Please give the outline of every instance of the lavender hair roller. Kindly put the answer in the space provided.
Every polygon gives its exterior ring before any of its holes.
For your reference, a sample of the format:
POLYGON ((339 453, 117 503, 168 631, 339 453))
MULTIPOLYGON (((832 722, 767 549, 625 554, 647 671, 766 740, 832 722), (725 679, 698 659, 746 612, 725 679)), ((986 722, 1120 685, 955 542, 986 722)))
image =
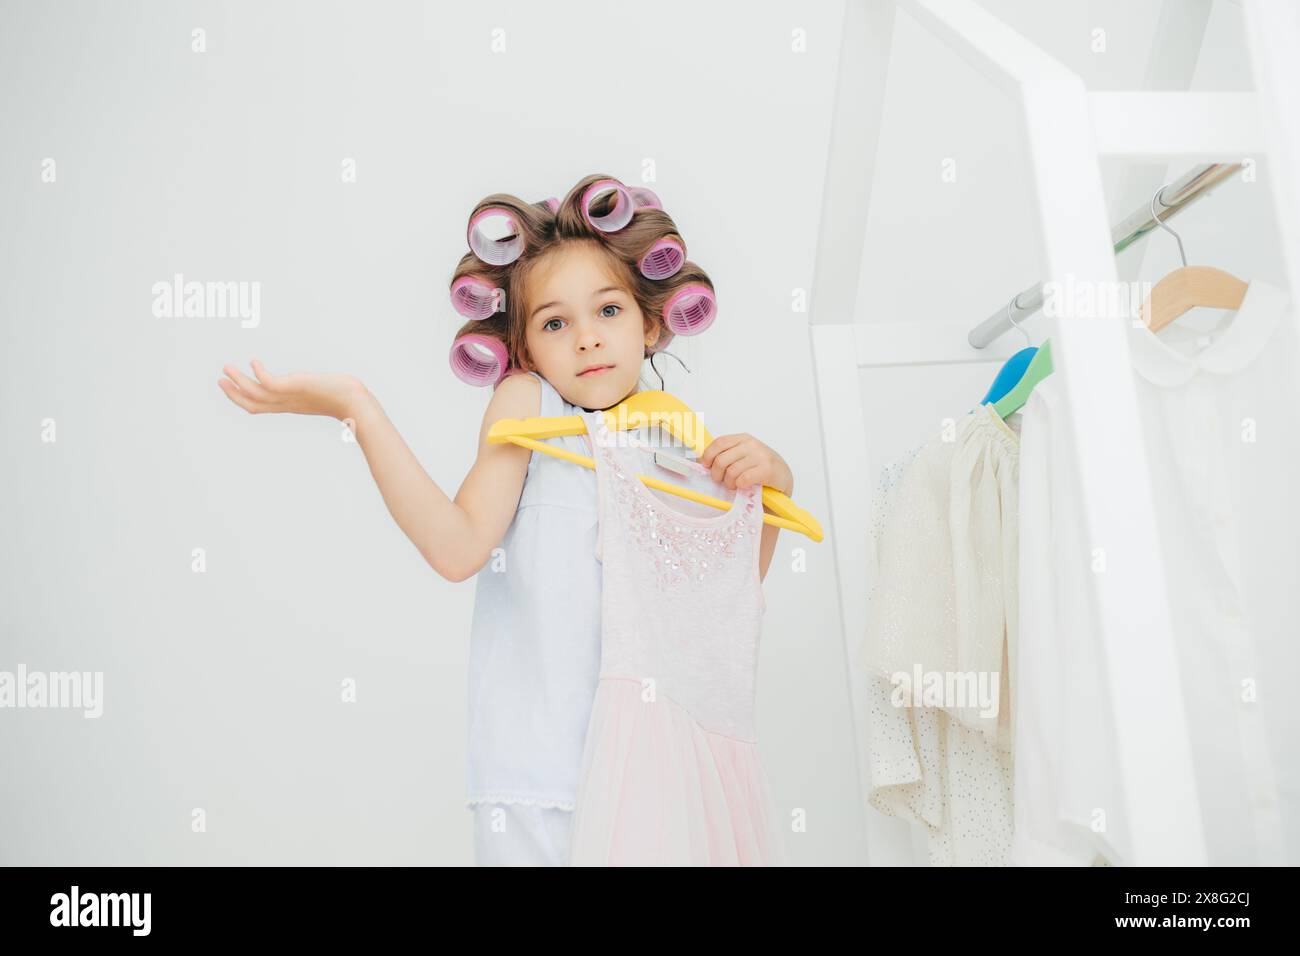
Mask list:
POLYGON ((476 320, 486 319, 498 311, 499 295, 503 295, 503 291, 472 275, 466 275, 456 280, 451 287, 450 295, 453 306, 457 312, 466 318, 476 320))
POLYGON ((499 207, 488 207, 474 215, 468 226, 468 242, 471 249, 480 260, 489 265, 496 266, 508 265, 519 257, 524 247, 524 237, 514 217, 509 211, 499 207))
POLYGON ((678 272, 685 262, 685 251, 680 243, 670 238, 664 238, 655 242, 647 252, 638 262, 638 268, 645 277, 652 280, 660 280, 670 277, 678 272))
POLYGON ((708 286, 698 283, 693 283, 684 286, 672 295, 663 308, 663 317, 666 325, 673 333, 689 336, 699 334, 709 327, 716 317, 717 307, 715 296, 708 286))
POLYGON ((505 377, 508 363, 508 356, 505 344, 495 337, 471 333, 459 337, 453 344, 450 354, 450 365, 455 375, 465 383, 476 387, 490 385, 494 387, 505 377))
POLYGON ((616 232, 622 229, 630 222, 637 207, 635 200, 629 190, 616 180, 608 179, 598 181, 587 188, 583 196, 581 206, 585 218, 592 227, 603 232, 616 232), (615 202, 609 212, 602 216, 592 216, 591 207, 593 201, 611 190, 616 194, 615 202))

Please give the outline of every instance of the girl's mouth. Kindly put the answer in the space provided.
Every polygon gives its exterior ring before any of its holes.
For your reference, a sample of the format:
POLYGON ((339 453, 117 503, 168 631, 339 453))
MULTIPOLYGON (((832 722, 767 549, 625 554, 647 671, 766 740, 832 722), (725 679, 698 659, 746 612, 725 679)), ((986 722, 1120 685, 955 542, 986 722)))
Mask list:
POLYGON ((579 377, 594 377, 610 370, 613 366, 601 366, 579 373, 579 377))

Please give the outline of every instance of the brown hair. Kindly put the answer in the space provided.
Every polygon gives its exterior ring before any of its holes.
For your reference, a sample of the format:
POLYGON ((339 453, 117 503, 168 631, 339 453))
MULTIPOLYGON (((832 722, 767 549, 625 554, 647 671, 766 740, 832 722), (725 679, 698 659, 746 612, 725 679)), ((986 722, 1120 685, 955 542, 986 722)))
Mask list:
MULTIPOLYGON (((505 308, 482 320, 469 320, 456 332, 456 339, 468 332, 491 336, 506 344, 511 370, 534 366, 526 345, 527 293, 529 276, 541 258, 570 244, 587 244, 601 252, 615 279, 631 293, 645 317, 645 330, 660 326, 660 344, 646 350, 646 356, 662 347, 667 329, 663 325, 662 308, 675 291, 689 283, 700 283, 713 288, 710 278, 695 264, 687 259, 679 271, 667 279, 651 280, 641 274, 637 263, 659 239, 671 237, 687 249, 670 216, 661 209, 638 207, 629 223, 618 232, 605 233, 589 225, 582 211, 582 198, 589 186, 598 181, 615 178, 601 173, 584 177, 565 195, 554 214, 546 202, 528 203, 506 193, 491 194, 475 206, 466 222, 487 207, 499 207, 510 213, 524 238, 524 249, 516 260, 504 266, 487 265, 470 250, 460 259, 448 287, 465 275, 476 276, 493 288, 503 290, 505 308)), ((604 215, 613 199, 612 193, 593 204, 592 215, 604 215)))

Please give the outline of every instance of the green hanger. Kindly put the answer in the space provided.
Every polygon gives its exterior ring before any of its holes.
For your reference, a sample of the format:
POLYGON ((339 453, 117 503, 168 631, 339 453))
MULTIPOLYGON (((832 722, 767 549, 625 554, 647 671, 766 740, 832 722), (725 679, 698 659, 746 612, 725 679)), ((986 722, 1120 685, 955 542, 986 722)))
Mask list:
POLYGON ((1034 387, 1052 373, 1053 369, 1050 340, 1045 340, 1036 352, 1018 383, 1005 395, 993 405, 995 412, 1003 419, 1023 407, 1034 387))

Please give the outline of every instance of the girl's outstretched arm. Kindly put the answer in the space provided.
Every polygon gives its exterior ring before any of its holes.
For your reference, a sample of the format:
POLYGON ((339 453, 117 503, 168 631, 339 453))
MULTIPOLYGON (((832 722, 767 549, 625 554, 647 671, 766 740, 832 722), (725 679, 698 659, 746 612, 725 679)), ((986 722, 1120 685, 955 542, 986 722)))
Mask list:
POLYGON ((530 375, 511 375, 496 388, 482 421, 477 458, 453 501, 427 474, 383 410, 375 396, 354 376, 305 372, 273 375, 254 359, 252 379, 230 366, 223 367, 229 379, 219 379, 219 386, 233 402, 251 413, 278 412, 324 415, 353 422, 354 432, 391 516, 434 570, 448 580, 462 581, 476 574, 502 539, 513 518, 524 482, 531 451, 511 444, 489 445, 486 441, 487 430, 500 418, 526 418, 540 413, 540 384, 530 375))

